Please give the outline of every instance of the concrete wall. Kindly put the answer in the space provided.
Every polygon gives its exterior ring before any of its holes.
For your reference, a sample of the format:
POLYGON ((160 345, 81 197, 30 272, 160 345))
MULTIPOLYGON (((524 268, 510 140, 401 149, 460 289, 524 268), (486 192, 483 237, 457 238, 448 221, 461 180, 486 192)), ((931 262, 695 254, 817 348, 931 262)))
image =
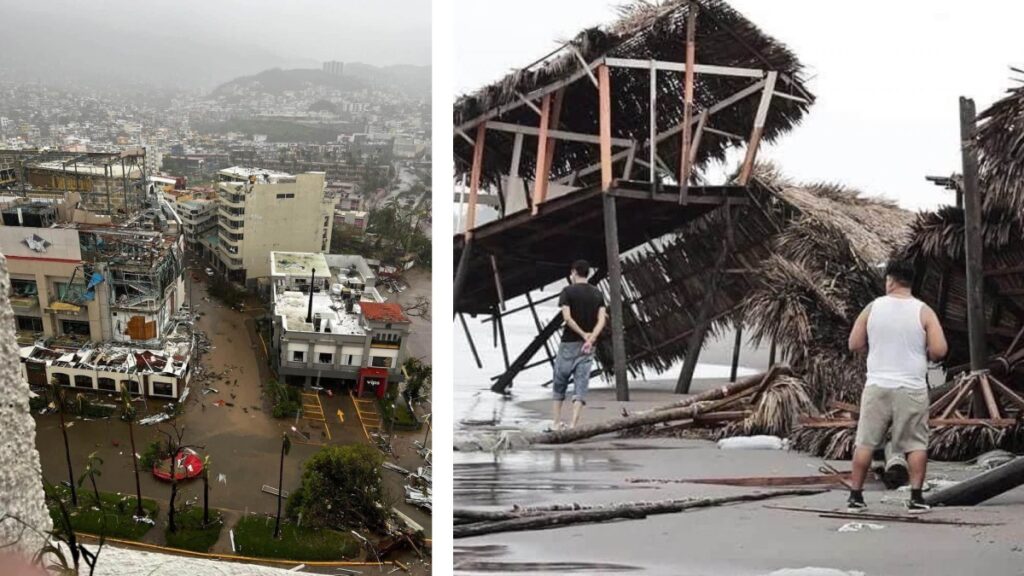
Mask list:
POLYGON ((245 199, 244 238, 240 246, 240 254, 246 273, 246 280, 270 275, 270 251, 320 252, 329 250, 333 204, 324 201, 324 173, 297 174, 295 183, 256 184, 245 199), (278 198, 286 194, 293 194, 291 198, 278 198))

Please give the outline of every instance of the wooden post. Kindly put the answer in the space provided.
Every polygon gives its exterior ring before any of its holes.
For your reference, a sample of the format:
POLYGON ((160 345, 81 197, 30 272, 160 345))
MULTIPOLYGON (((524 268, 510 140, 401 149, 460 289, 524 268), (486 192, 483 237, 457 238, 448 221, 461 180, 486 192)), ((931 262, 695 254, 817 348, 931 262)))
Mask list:
POLYGON ((483 122, 478 125, 474 142, 473 161, 471 170, 470 189, 470 195, 467 209, 465 229, 467 237, 471 236, 475 227, 475 217, 482 171, 482 167, 484 148, 486 133, 486 123, 483 122))
POLYGON ((758 109, 755 118, 754 126, 749 140, 745 158, 743 162, 739 179, 739 184, 745 186, 748 182, 753 170, 757 152, 764 128, 778 73, 770 70, 767 75, 758 109))
POLYGON ((599 130, 600 144, 601 178, 602 191, 606 192, 610 189, 613 177, 612 172, 611 147, 611 125, 610 78, 608 66, 602 64, 598 68, 599 90, 599 130))
MULTIPOLYGON (((968 98, 960 97, 960 124, 964 195, 965 227, 965 250, 970 363, 972 371, 984 370, 986 364, 985 323, 983 303, 983 261, 981 234, 981 202, 978 184, 978 161, 976 151, 973 146, 976 117, 974 100, 968 98)), ((981 395, 976 395, 977 402, 981 395)))
POLYGON ((609 68, 602 64, 598 69, 601 176, 603 195, 603 209, 606 256, 609 283, 613 356, 616 387, 616 400, 628 402, 629 398, 624 335, 622 301, 621 268, 617 223, 616 200, 609 192, 613 179, 611 153, 611 104, 609 68))
POLYGON ((549 174, 546 164, 548 156, 547 151, 549 142, 548 133, 550 116, 551 100, 550 94, 545 94, 542 99, 541 112, 536 159, 535 177, 532 210, 531 214, 536 215, 540 205, 546 197, 549 174))
POLYGON ((504 364, 506 371, 510 367, 508 351, 505 332, 500 311, 495 310, 494 324, 499 335, 504 364))
POLYGON ((467 275, 472 252, 475 223, 476 209, 482 170, 482 166, 486 128, 486 124, 482 122, 478 125, 474 142, 473 160, 470 183, 470 194, 465 222, 464 245, 453 283, 453 313, 457 311, 467 275))
POLYGON ((492 253, 490 257, 495 283, 495 287, 499 302, 500 310, 505 311, 506 307, 502 284, 496 256, 492 253))
POLYGON ((680 192, 679 203, 685 205, 688 194, 688 182, 690 170, 691 120, 692 122, 695 62, 695 31, 697 7, 692 1, 688 6, 687 13, 686 44, 686 66, 684 74, 684 94, 683 127, 681 134, 682 141, 681 145, 679 179, 680 192))
POLYGON ((657 138, 657 69, 655 60, 650 60, 650 67, 649 124, 649 179, 652 185, 652 194, 654 191, 653 186, 656 181, 657 138))
POLYGON ((737 377, 739 360, 740 356, 740 351, 742 343, 742 322, 739 318, 736 323, 735 330, 734 350, 733 351, 730 375, 730 382, 735 382, 737 377))
MULTIPOLYGON (((549 114, 548 128, 551 130, 558 130, 560 121, 560 115, 565 89, 562 88, 554 93, 554 97, 549 114)), ((545 183, 545 197, 550 181, 550 176, 556 149, 557 139, 549 137, 548 140, 545 161, 545 170, 546 174, 545 183)))
POLYGON ((463 328, 473 356, 478 368, 484 368, 476 348, 475 344, 464 317, 462 314, 457 314, 463 328))

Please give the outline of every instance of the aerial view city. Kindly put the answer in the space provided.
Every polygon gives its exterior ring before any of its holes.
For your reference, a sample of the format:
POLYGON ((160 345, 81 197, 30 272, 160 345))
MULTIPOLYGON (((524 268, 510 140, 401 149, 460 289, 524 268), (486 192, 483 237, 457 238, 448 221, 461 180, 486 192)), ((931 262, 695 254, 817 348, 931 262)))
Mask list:
POLYGON ((214 3, 193 14, 161 1, 141 8, 123 1, 87 8, 75 2, 0 4, 4 21, 22 23, 0 45, 0 331, 0 367, 4 380, 3 438, 14 503, 5 503, 0 532, 26 554, 46 556, 46 568, 76 574, 272 574, 300 572, 339 574, 430 573, 432 533, 430 19, 429 3, 395 1, 371 10, 355 2, 307 2, 276 10, 271 3, 214 3))

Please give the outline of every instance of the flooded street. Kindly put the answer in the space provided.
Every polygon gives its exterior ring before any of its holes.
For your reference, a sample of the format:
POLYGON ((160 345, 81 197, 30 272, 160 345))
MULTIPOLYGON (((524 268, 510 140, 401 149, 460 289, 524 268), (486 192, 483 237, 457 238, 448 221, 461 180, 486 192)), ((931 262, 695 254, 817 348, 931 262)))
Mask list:
MULTIPOLYGON (((261 490, 264 485, 276 487, 282 434, 291 435, 292 450, 285 460, 283 487, 287 493, 299 486, 303 463, 328 439, 322 424, 313 421, 272 418, 260 385, 271 378, 262 343, 255 329, 255 319, 266 312, 257 308, 241 313, 207 297, 205 281, 195 281, 191 290, 199 320, 196 327, 210 339, 211 348, 199 358, 205 372, 193 377, 183 413, 173 423, 185 430, 184 441, 210 457, 210 506, 226 511, 229 525, 244 513, 275 513, 277 498, 261 490), (203 395, 204 386, 217 390, 203 395), (292 431, 294 425, 303 436, 292 431)), ((102 476, 96 480, 101 491, 135 493, 127 424, 116 418, 87 420, 71 417, 68 431, 75 474, 81 474, 90 453, 95 452, 103 459, 102 476)), ((368 443, 350 398, 345 394, 319 394, 329 428, 330 444, 368 443), (343 424, 337 416, 339 409, 344 416, 343 424)), ((45 479, 53 483, 69 480, 57 415, 36 415, 38 447, 45 479)), ((385 483, 398 509, 423 526, 428 539, 431 533, 429 514, 404 502, 404 478, 392 471, 382 470, 385 483)), ((411 442, 424 440, 424 432, 396 433, 392 461, 413 471, 424 463, 411 442)), ((160 519, 165 519, 171 486, 154 478, 148 470, 140 470, 143 497, 161 501, 160 519)), ((150 442, 163 438, 158 429, 170 430, 170 422, 151 426, 135 426, 136 450, 141 454, 150 442)), ((409 347, 429 356, 429 321, 420 319, 409 347)), ((201 503, 202 482, 198 479, 180 483, 178 501, 201 503)), ((164 402, 149 400, 137 403, 142 415, 162 409, 164 402)), ((429 281, 402 294, 429 294, 429 281)), ((214 550, 230 551, 226 529, 214 550)), ((154 529, 146 537, 157 544, 163 538, 154 529)), ((103 396, 102 402, 114 402, 114 398, 103 396)))

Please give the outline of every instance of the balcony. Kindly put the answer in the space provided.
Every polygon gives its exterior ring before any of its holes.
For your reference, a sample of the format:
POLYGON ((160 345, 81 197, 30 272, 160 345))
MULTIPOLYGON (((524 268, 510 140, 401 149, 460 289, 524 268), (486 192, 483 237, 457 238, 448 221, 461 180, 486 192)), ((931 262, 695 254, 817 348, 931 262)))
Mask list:
POLYGON ((226 218, 234 220, 244 220, 244 209, 224 207, 223 205, 218 208, 218 214, 226 218))

